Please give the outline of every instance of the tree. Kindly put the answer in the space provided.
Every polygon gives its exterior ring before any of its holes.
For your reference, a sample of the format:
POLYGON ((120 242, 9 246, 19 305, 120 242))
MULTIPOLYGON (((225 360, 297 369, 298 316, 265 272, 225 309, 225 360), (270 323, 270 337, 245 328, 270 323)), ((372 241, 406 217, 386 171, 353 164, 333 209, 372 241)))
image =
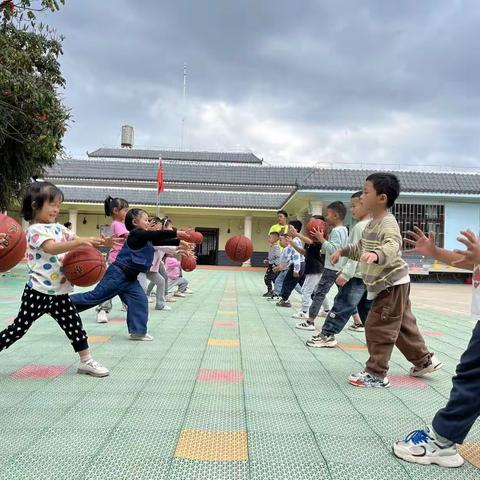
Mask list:
POLYGON ((0 2, 0 209, 6 209, 18 199, 21 191, 33 176, 42 176, 46 168, 54 164, 56 159, 63 152, 62 141, 70 116, 69 112, 62 102, 59 90, 65 86, 65 81, 61 74, 58 58, 62 53, 62 39, 52 29, 42 23, 37 24, 36 12, 47 10, 54 11, 59 9, 59 4, 54 0, 18 0, 0 2))

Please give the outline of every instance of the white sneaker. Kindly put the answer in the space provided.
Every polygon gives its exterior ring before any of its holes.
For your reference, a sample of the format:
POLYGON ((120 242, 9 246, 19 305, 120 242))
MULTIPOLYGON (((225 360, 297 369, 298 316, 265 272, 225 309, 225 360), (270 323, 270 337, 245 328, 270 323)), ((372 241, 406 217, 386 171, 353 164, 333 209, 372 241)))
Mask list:
POLYGON ((188 288, 182 293, 189 294, 193 294, 194 292, 189 288, 188 288))
POLYGON ((410 369, 410 376, 416 377, 420 377, 425 375, 429 373, 432 373, 440 369, 444 366, 443 362, 439 361, 436 357, 434 353, 430 353, 430 357, 428 362, 421 368, 415 367, 415 366, 410 369))
POLYGON ((360 372, 351 374, 348 378, 349 383, 350 382, 355 381, 359 379, 362 379, 368 375, 369 375, 367 372, 363 371, 360 372))
POLYGON ((432 428, 427 426, 424 430, 420 430, 414 431, 408 434, 404 441, 395 442, 393 446, 393 453, 399 458, 412 463, 416 463, 424 465, 436 464, 442 467, 453 468, 463 466, 464 460, 457 450, 456 444, 452 442, 447 443, 440 440, 432 428))
POLYGON ((165 300, 166 298, 166 302, 170 302, 172 303, 176 302, 176 298, 175 300, 174 295, 173 293, 166 295, 165 300))
POLYGON ((348 328, 349 331, 359 332, 363 332, 365 331, 365 327, 360 323, 361 324, 358 324, 354 322, 348 328))
POLYGON ((125 312, 127 312, 128 309, 126 305, 124 304, 122 304, 121 310, 125 312))
POLYGON ((330 311, 325 311, 322 306, 318 315, 318 316, 323 317, 327 317, 329 312, 330 311))
POLYGON ((165 305, 161 308, 155 308, 155 310, 164 311, 170 311, 173 309, 170 306, 166 305, 165 305))
POLYGON ((308 321, 304 321, 306 322, 297 323, 296 326, 297 329, 305 330, 310 331, 315 331, 315 325, 312 323, 308 323, 308 321))
POLYGON ((151 335, 147 334, 144 335, 130 334, 129 339, 135 341, 152 341, 153 339, 153 337, 151 335))
POLYGON ((301 311, 292 315, 292 318, 299 319, 307 319, 309 318, 308 313, 306 313, 302 311, 301 311))
POLYGON ((310 347, 319 348, 332 348, 336 347, 337 343, 337 342, 334 336, 325 336, 320 333, 316 335, 315 335, 310 339, 306 341, 306 345, 310 347))
POLYGON ((182 297, 180 298, 186 297, 186 294, 178 291, 174 293, 174 296, 177 297, 182 297))
POLYGON ((100 324, 104 324, 109 322, 107 314, 104 310, 99 310, 101 311, 97 312, 96 322, 100 324))
POLYGON ((93 359, 92 359, 87 362, 81 362, 77 369, 77 373, 84 374, 96 377, 102 377, 109 376, 110 374, 109 370, 101 365, 93 359))

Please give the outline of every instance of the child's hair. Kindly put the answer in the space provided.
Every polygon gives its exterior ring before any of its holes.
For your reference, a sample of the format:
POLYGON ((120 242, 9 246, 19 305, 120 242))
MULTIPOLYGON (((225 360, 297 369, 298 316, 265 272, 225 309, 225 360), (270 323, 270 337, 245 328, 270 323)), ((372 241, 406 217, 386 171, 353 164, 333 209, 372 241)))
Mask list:
POLYGON ((339 217, 343 221, 346 216, 347 210, 343 202, 339 201, 334 201, 336 202, 333 202, 327 206, 327 209, 333 210, 339 217))
POLYGON ((104 204, 104 208, 105 216, 112 216, 114 208, 115 209, 116 208, 119 210, 126 208, 129 208, 129 204, 125 199, 121 198, 113 198, 109 196, 105 199, 104 204))
POLYGON ((351 196, 352 200, 354 198, 359 198, 361 197, 363 192, 362 191, 358 191, 354 193, 351 196))
POLYGON ((366 181, 370 181, 372 184, 374 189, 378 195, 385 194, 387 198, 387 207, 389 208, 393 206, 400 193, 400 183, 398 179, 394 174, 383 172, 378 172, 372 174, 367 177, 366 181))
POLYGON ((162 219, 161 218, 157 216, 152 216, 154 217, 149 217, 149 220, 151 224, 157 224, 162 223, 162 219))
POLYGON ((277 239, 278 239, 280 235, 279 236, 279 232, 272 232, 268 234, 270 235, 269 236, 277 237, 277 239))
POLYGON ((162 224, 164 228, 170 225, 173 225, 173 221, 169 218, 168 217, 164 217, 162 220, 162 224))
POLYGON ((279 210, 278 212, 277 210, 277 215, 281 214, 285 216, 287 219, 288 217, 288 213, 284 210, 279 210))
POLYGON ((21 213, 24 219, 27 221, 33 220, 37 211, 41 210, 45 202, 53 202, 56 198, 60 198, 63 203, 64 197, 63 192, 53 184, 49 182, 45 182, 35 181, 27 188, 23 198, 21 213))
POLYGON ((302 222, 298 220, 293 220, 289 222, 289 225, 293 226, 297 232, 300 232, 302 228, 302 222))
POLYGON ((133 231, 136 227, 133 222, 144 213, 148 215, 147 212, 141 209, 135 208, 131 208, 127 213, 125 219, 125 226, 128 231, 133 231))
POLYGON ((313 215, 312 218, 320 220, 325 221, 325 217, 322 215, 313 215))

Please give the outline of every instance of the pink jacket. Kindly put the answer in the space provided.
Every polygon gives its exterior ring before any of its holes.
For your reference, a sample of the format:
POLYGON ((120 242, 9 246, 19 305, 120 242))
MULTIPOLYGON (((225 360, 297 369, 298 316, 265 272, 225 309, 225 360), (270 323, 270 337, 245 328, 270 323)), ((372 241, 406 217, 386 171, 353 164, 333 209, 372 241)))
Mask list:
POLYGON ((181 262, 177 259, 173 257, 166 257, 165 260, 165 266, 167 274, 169 280, 175 280, 180 277, 181 273, 181 262))

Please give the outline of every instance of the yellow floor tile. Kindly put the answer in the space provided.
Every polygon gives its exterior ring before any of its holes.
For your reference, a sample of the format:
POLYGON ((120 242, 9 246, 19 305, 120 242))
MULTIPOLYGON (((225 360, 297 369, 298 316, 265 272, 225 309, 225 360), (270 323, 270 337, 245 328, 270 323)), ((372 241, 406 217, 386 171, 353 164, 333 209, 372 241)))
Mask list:
POLYGON ((208 340, 208 345, 211 346, 220 346, 231 347, 235 347, 240 345, 240 343, 238 339, 219 339, 211 338, 209 339, 208 340))
POLYGON ((88 342, 92 344, 106 343, 107 342, 111 339, 111 336, 88 336, 88 342))
POLYGON ((476 467, 480 469, 480 443, 466 443, 458 446, 460 454, 470 463, 476 467))

